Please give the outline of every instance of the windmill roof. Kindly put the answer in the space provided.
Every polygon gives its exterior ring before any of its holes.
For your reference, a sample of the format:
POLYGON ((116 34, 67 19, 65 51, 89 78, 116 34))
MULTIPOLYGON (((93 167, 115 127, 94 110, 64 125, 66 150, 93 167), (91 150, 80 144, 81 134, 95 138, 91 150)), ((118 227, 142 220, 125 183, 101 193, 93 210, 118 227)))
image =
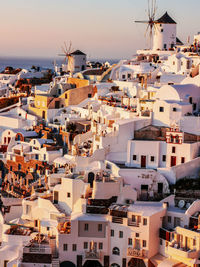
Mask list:
POLYGON ((75 50, 75 51, 69 54, 73 55, 86 55, 86 54, 79 50, 75 50))
POLYGON ((169 16, 167 12, 155 22, 157 22, 157 23, 172 24, 176 24, 176 22, 169 16))

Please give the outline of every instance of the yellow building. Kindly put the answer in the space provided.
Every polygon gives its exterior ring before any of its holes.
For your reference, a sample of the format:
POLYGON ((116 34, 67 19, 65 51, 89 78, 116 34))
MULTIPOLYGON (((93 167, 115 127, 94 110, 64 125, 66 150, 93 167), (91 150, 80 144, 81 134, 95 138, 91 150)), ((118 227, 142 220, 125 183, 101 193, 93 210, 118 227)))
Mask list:
POLYGON ((67 107, 71 105, 76 105, 78 104, 87 98, 93 97, 95 92, 95 87, 94 89, 92 85, 89 85, 89 81, 87 80, 83 80, 75 78, 68 78, 67 84, 71 85, 70 89, 66 89, 66 86, 62 85, 62 90, 60 89, 55 89, 57 85, 55 85, 51 88, 47 94, 42 94, 41 92, 35 95, 34 102, 35 103, 30 104, 29 107, 29 111, 39 117, 39 118, 47 120, 52 117, 56 114, 58 109, 67 107))

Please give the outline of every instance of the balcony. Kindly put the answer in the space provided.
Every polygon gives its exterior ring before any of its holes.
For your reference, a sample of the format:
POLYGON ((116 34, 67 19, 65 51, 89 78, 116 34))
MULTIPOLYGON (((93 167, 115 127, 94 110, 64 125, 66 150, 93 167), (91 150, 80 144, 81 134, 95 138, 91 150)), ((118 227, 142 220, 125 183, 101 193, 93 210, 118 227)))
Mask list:
POLYGON ((128 226, 137 227, 141 226, 140 225, 140 223, 138 222, 133 222, 129 217, 128 222, 128 226))
POLYGON ((198 258, 199 254, 199 252, 195 250, 186 249, 186 248, 175 247, 176 245, 175 243, 174 247, 172 246, 168 246, 166 249, 166 253, 170 256, 176 256, 174 255, 184 258, 188 258, 193 259, 198 258))
POLYGON ((40 245, 42 246, 37 245, 39 246, 28 247, 24 247, 23 252, 24 253, 34 253, 41 254, 39 253, 46 254, 51 254, 51 248, 47 246, 44 246, 40 245))
POLYGON ((138 258, 142 259, 145 258, 145 253, 146 255, 145 250, 141 249, 138 249, 129 247, 127 251, 127 256, 131 257, 138 258))
POLYGON ((122 217, 118 217, 112 216, 112 222, 114 223, 123 224, 123 218, 122 217))
POLYGON ((85 251, 85 259, 98 259, 96 260, 100 259, 100 253, 96 251, 85 251))

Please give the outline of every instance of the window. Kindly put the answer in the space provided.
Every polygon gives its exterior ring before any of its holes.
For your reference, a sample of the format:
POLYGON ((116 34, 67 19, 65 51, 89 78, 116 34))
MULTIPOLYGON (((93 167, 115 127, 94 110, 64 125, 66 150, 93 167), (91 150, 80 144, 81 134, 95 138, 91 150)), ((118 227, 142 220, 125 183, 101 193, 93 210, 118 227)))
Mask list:
POLYGON ((132 222, 136 222, 136 216, 134 215, 132 215, 132 222))
POLYGON ((21 170, 21 164, 18 164, 18 170, 21 170))
POLYGON ((136 161, 137 160, 137 156, 135 155, 133 155, 133 160, 136 161))
POLYGON ((92 96, 92 94, 88 94, 88 98, 91 98, 92 96))
POLYGON ((37 160, 39 159, 39 155, 37 153, 35 156, 36 161, 37 160))
POLYGON ((114 231, 115 230, 111 229, 111 234, 112 238, 114 235, 114 231))
POLYGON ((129 80, 131 78, 131 74, 129 72, 127 76, 128 78, 129 80))
POLYGON ((102 250, 103 248, 103 243, 101 241, 99 244, 99 250, 102 250))
POLYGON ((46 154, 44 154, 44 162, 46 159, 46 154))
POLYGON ((160 245, 162 245, 162 239, 160 239, 160 245))
POLYGON ((144 240, 142 241, 143 247, 146 247, 146 240, 144 240))
POLYGON ((177 110, 174 106, 173 108, 173 112, 176 112, 177 110))
POLYGON ((185 163, 185 157, 181 157, 181 163, 185 163))
POLYGON ((119 231, 119 238, 123 238, 123 231, 119 231))
POLYGON ((88 223, 85 223, 84 226, 84 230, 87 231, 89 230, 89 226, 88 223))
POLYGON ((115 247, 114 247, 112 251, 112 254, 115 255, 120 255, 120 251, 119 248, 115 247))
POLYGON ((10 171, 12 171, 12 166, 10 166, 10 171))
POLYGON ((98 231, 101 232, 102 230, 102 224, 98 224, 98 231))
POLYGON ((168 223, 171 223, 171 216, 168 216, 168 223))
POLYGON ((143 225, 147 225, 147 218, 143 218, 143 225))
POLYGON ((166 162, 166 155, 163 155, 162 157, 162 161, 165 162, 166 162))
POLYGON ((50 227, 47 227, 47 231, 51 230, 50 229, 50 227))
POLYGON ((123 73, 122 78, 123 79, 127 78, 126 77, 123 73))
POLYGON ((163 32, 163 29, 161 29, 161 32, 163 32))
POLYGON ((167 44, 164 44, 164 49, 167 49, 167 44))
POLYGON ((67 244, 63 244, 63 251, 67 251, 68 249, 68 245, 67 244))
POLYGON ((132 238, 128 238, 128 245, 132 245, 132 238))
POLYGON ((175 153, 176 151, 176 149, 173 145, 172 149, 172 153, 175 153))
POLYGON ((164 107, 159 107, 159 111, 162 112, 164 112, 164 107))
POLYGON ((139 237, 139 233, 136 233, 136 237, 139 237))
POLYGON ((151 156, 151 162, 154 162, 155 161, 155 157, 153 156, 151 156))
POLYGON ((76 251, 77 250, 77 246, 78 245, 74 244, 72 246, 72 251, 76 251))
POLYGON ((182 220, 178 217, 174 217, 174 227, 180 226, 180 221, 182 220))
POLYGON ((193 102, 193 101, 192 97, 189 97, 189 103, 192 104, 193 102))
POLYGON ((67 192, 67 197, 70 198, 71 196, 70 192, 67 192))
POLYGON ((84 242, 84 249, 88 249, 88 242, 84 242))

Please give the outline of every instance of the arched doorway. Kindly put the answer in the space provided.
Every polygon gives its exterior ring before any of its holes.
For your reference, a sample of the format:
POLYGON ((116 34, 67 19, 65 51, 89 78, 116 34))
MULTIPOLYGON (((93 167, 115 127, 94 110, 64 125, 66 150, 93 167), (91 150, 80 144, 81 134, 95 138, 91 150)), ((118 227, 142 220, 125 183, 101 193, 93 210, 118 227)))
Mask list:
POLYGON ((88 260, 84 263, 83 267, 102 267, 101 263, 97 260, 88 260))
POLYGON ((76 266, 73 262, 67 261, 63 261, 65 262, 60 263, 60 267, 76 267, 76 266))
POLYGON ((88 183, 89 183, 91 188, 93 188, 93 184, 94 178, 95 176, 93 172, 89 172, 88 175, 88 183))
POLYGON ((146 267, 146 266, 143 260, 142 259, 134 258, 130 258, 132 259, 128 262, 128 266, 131 267, 146 267))

